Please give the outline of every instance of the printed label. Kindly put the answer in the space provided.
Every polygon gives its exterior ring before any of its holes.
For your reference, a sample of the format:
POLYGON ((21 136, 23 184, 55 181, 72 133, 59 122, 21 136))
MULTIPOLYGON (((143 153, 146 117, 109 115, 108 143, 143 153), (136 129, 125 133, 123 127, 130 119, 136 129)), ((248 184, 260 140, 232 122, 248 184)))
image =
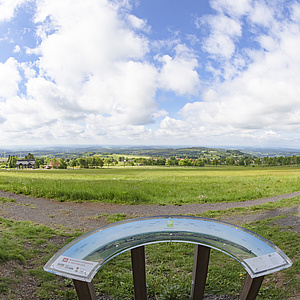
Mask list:
POLYGON ((64 256, 61 256, 53 263, 52 268, 58 271, 76 275, 78 276, 87 277, 93 269, 97 264, 97 262, 94 262, 77 259, 72 258, 64 256))
POLYGON ((245 259, 245 261, 250 267, 253 271, 254 273, 258 273, 264 271, 266 271, 275 267, 278 267, 286 264, 286 262, 277 252, 273 252, 268 254, 252 258, 245 259))

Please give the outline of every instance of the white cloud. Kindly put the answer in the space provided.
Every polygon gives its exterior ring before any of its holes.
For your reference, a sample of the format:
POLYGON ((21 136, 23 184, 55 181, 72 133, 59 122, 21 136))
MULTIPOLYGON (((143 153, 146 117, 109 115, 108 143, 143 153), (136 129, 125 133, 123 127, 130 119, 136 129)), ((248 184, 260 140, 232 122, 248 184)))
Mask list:
POLYGON ((291 7, 291 19, 296 22, 299 22, 300 20, 300 4, 298 2, 294 2, 291 7))
MULTIPOLYGON (((155 34, 146 18, 139 18, 132 13, 131 1, 90 0, 86 2, 79 0, 35 0, 37 10, 34 18, 36 34, 39 44, 34 50, 20 40, 12 44, 14 36, 11 32, 1 43, 8 44, 19 60, 6 57, 0 65, 0 124, 1 140, 18 138, 21 131, 24 138, 37 141, 87 143, 149 142, 158 144, 163 142, 190 143, 202 142, 234 143, 238 141, 269 141, 284 142, 297 136, 300 131, 299 119, 300 115, 300 57, 298 53, 300 48, 300 4, 296 1, 289 3, 286 10, 278 10, 283 1, 245 0, 209 0, 215 13, 196 19, 197 32, 172 32, 164 40, 150 40, 155 34), (164 101, 157 96, 173 94, 175 101, 164 101), (194 102, 184 104, 180 111, 175 111, 185 97, 194 102), (169 102, 175 104, 172 109, 168 107, 169 102)), ((11 20, 24 0, 0 0, 0 22, 11 20)))
POLYGON ((300 47, 300 27, 296 31, 292 23, 290 27, 285 27, 282 31, 277 33, 275 40, 268 36, 261 36, 259 39, 263 48, 267 48, 267 52, 255 50, 252 57, 253 61, 248 67, 236 76, 221 83, 216 84, 214 88, 211 87, 203 96, 204 101, 200 102, 189 103, 185 105, 181 112, 185 121, 192 124, 196 127, 205 126, 207 131, 214 131, 216 128, 220 134, 235 134, 237 138, 247 133, 249 138, 269 138, 273 137, 279 140, 284 138, 277 132, 300 132, 299 116, 300 114, 300 90, 299 86, 300 74, 300 59, 297 51, 300 47))
POLYGON ((19 63, 20 68, 22 69, 24 73, 25 79, 29 80, 30 79, 36 77, 36 70, 34 68, 34 64, 29 62, 21 62, 23 63, 19 63))
POLYGON ((122 141, 128 140, 126 142, 135 140, 140 141, 142 136, 144 140, 145 139, 149 139, 151 136, 151 130, 146 129, 143 125, 125 125, 120 122, 117 118, 111 116, 107 117, 99 115, 94 115, 90 114, 85 118, 86 126, 85 132, 84 134, 84 138, 93 138, 100 142, 105 141, 103 140, 110 141, 108 140, 115 141, 117 140, 122 141))
POLYGON ((165 141, 170 141, 181 140, 185 140, 191 136, 195 135, 195 129, 185 121, 175 119, 168 116, 162 120, 158 129, 155 133, 155 137, 158 139, 162 139, 165 141))
POLYGON ((38 1, 38 12, 36 18, 36 22, 43 22, 39 33, 43 40, 39 49, 42 56, 40 60, 40 68, 58 84, 71 86, 76 88, 85 80, 86 76, 101 70, 105 73, 106 69, 109 68, 112 62, 120 60, 137 59, 142 59, 145 54, 148 50, 148 43, 146 39, 127 28, 118 15, 117 7, 104 0, 99 1, 91 0, 87 3, 77 0, 76 1, 66 0, 62 2, 58 0, 51 1, 38 1), (49 27, 57 31, 51 34, 48 33, 49 27), (48 15, 51 20, 50 26, 47 20, 48 15))
MULTIPOLYGON (((46 99, 47 103, 54 102, 57 108, 72 111, 77 110, 82 113, 109 114, 117 118, 119 122, 126 124, 146 124, 152 121, 152 117, 157 111, 157 106, 154 98, 157 86, 156 78, 157 72, 155 68, 142 60, 148 51, 148 40, 128 27, 127 20, 122 20, 118 12, 119 6, 105 0, 98 1, 92 0, 87 3, 80 1, 67 0, 63 2, 59 0, 54 1, 38 1, 38 7, 35 21, 41 23, 38 35, 42 38, 42 42, 38 49, 41 56, 39 62, 40 78, 28 84, 28 93, 33 97, 46 99), (52 83, 48 80, 42 80, 43 77, 49 77, 52 83)), ((146 28, 146 22, 131 15, 123 16, 131 21, 131 26, 139 29, 146 28)))
POLYGON ((13 50, 13 53, 20 53, 21 51, 21 49, 19 45, 16 45, 13 50))
POLYGON ((272 8, 273 7, 268 6, 263 2, 257 2, 259 1, 255 2, 253 7, 250 11, 249 17, 252 22, 257 25, 261 25, 267 27, 269 27, 274 21, 274 12, 272 8))
POLYGON ((24 3, 25 3, 31 0, 1 0, 0 3, 0 23, 3 22, 9 21, 10 20, 14 17, 15 13, 15 10, 24 3))
POLYGON ((240 1, 232 0, 211 0, 210 3, 212 8, 221 13, 226 13, 227 15, 240 17, 241 16, 246 14, 250 9, 252 0, 238 0, 240 1))
POLYGON ((216 15, 211 15, 201 18, 200 23, 208 25, 210 29, 210 33, 208 37, 204 40, 203 45, 203 49, 209 53, 217 56, 226 58, 227 59, 231 58, 235 51, 235 42, 242 34, 242 29, 241 25, 239 21, 228 17, 222 14, 216 15))
POLYGON ((156 78, 157 72, 150 64, 130 61, 128 62, 118 63, 105 74, 95 74, 85 83, 82 89, 82 95, 78 102, 82 109, 88 112, 103 114, 109 114, 117 118, 119 123, 136 125, 152 123, 152 114, 157 111, 157 106, 154 98, 156 90, 156 78))
POLYGON ((184 45, 180 44, 175 47, 176 53, 174 58, 170 57, 169 55, 165 55, 161 57, 157 57, 158 60, 163 63, 159 78, 160 87, 167 90, 171 90, 180 95, 189 94, 196 95, 200 87, 200 80, 196 69, 198 66, 198 61, 196 57, 191 50, 190 50, 184 45))
POLYGON ((127 17, 127 19, 133 28, 137 29, 138 30, 144 31, 150 34, 151 28, 147 23, 147 21, 139 18, 134 15, 130 14, 127 17))
POLYGON ((18 67, 18 63, 14 58, 10 57, 5 63, 0 63, 0 98, 7 98, 15 96, 18 94, 19 89, 18 85, 21 80, 21 77, 19 73, 18 67))

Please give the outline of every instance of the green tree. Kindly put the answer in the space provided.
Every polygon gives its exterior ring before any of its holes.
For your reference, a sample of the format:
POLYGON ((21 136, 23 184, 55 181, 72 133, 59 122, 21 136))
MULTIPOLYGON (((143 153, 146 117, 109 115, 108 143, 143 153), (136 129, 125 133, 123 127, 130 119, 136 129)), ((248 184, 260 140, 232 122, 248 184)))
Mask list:
POLYGON ((33 159, 34 159, 34 155, 30 153, 29 152, 27 156, 24 156, 26 157, 24 158, 29 160, 30 158, 30 160, 33 159))
POLYGON ((255 164, 258 165, 262 165, 262 161, 261 158, 257 158, 256 160, 255 158, 255 164))
POLYGON ((51 165, 53 169, 58 169, 59 167, 59 162, 56 158, 52 158, 51 160, 50 158, 49 165, 51 165))
POLYGON ((104 160, 104 164, 108 165, 107 166, 108 168, 111 163, 111 160, 109 158, 105 158, 104 160))
POLYGON ((40 169, 40 167, 43 163, 41 159, 35 159, 34 167, 38 169, 39 167, 40 169))
POLYGON ((59 169, 67 169, 67 164, 61 157, 58 161, 59 165, 58 166, 59 169))
POLYGON ((249 157, 245 157, 245 158, 244 162, 245 166, 249 166, 251 163, 251 159, 249 157))
POLYGON ((10 156, 9 154, 8 161, 8 167, 11 168, 16 168, 16 163, 18 159, 18 157, 16 156, 10 156))
POLYGON ((196 161, 195 159, 195 163, 194 161, 195 166, 204 167, 205 166, 205 162, 204 159, 197 159, 196 161))
POLYGON ((77 162, 76 159, 72 159, 70 162, 70 167, 74 168, 73 169, 77 166, 77 162))
POLYGON ((172 163, 171 159, 167 159, 165 164, 167 164, 165 165, 170 167, 172 164, 172 163))
POLYGON ((80 168, 88 168, 88 164, 86 159, 80 158, 78 158, 77 161, 80 168))
POLYGON ((214 160, 213 158, 212 164, 216 166, 219 165, 219 161, 216 157, 214 160))
POLYGON ((229 165, 234 165, 235 163, 235 159, 231 157, 226 159, 226 163, 229 165))

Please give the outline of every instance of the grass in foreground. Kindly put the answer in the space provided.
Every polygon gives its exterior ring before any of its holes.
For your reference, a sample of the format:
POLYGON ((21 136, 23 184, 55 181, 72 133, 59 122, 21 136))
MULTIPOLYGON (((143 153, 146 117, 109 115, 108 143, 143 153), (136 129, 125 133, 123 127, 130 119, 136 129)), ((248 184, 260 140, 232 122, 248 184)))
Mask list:
POLYGON ((97 201, 109 203, 128 204, 158 204, 162 205, 171 204, 180 205, 190 203, 207 203, 243 201, 289 193, 300 190, 300 167, 256 168, 223 167, 197 168, 146 168, 138 167, 129 169, 124 168, 87 170, 22 170, 0 171, 0 189, 22 194, 56 199, 60 201, 97 201))
MULTIPOLYGON (((0 283, 0 298, 5 299, 77 299, 71 280, 67 279, 45 272, 42 268, 48 259, 70 239, 77 237, 80 233, 76 232, 72 234, 51 229, 45 226, 39 226, 29 222, 12 221, 0 217, 1 227, 0 256, 1 260, 0 283), (24 286, 28 287, 24 293, 24 286)), ((148 295, 152 297, 156 295, 158 299, 189 299, 193 258, 193 245, 181 243, 163 243, 146 246, 146 256, 148 295)), ((263 236, 271 241, 284 251, 292 260, 294 264, 291 268, 266 276, 264 282, 257 299, 272 299, 277 300, 286 299, 290 296, 300 296, 300 248, 300 237, 298 233, 293 231, 291 227, 280 227, 277 223, 278 217, 244 225, 247 228, 263 236)), ((205 294, 235 295, 239 293, 246 274, 244 268, 228 256, 212 249, 205 294)), ((99 294, 106 294, 112 296, 116 299, 133 299, 133 285, 132 280, 130 255, 127 251, 106 264, 98 273, 94 279, 96 290, 99 294)))

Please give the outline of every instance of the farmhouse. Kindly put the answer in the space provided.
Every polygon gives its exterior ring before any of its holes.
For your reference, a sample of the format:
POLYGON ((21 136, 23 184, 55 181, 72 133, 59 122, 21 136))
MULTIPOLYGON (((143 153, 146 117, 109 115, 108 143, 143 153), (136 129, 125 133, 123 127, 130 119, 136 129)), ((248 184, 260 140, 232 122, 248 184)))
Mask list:
POLYGON ((23 168, 33 168, 35 163, 35 160, 33 159, 26 159, 22 160, 17 160, 16 165, 16 166, 18 169, 23 168))

